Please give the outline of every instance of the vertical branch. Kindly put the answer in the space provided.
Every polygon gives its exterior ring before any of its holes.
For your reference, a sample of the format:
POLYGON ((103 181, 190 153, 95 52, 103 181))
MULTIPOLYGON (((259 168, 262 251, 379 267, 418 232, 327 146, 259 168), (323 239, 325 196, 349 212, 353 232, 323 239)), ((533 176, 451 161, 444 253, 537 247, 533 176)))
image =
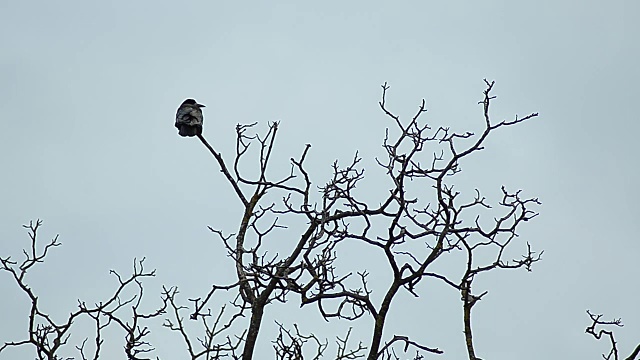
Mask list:
POLYGON ((486 291, 477 296, 473 295, 471 289, 473 279, 472 277, 464 280, 460 288, 463 305, 463 320, 464 328, 463 332, 465 336, 465 343, 468 355, 470 360, 478 360, 475 354, 472 331, 471 320, 471 310, 478 300, 480 299, 489 292, 486 291))

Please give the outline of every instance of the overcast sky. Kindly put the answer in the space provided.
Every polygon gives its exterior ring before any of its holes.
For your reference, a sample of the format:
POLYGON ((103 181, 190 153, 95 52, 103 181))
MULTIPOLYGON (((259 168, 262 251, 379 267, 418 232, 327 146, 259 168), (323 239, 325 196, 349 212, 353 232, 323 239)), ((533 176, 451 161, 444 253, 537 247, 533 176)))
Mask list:
MULTIPOLYGON (((257 122, 262 132, 273 119, 281 121, 276 166, 287 172, 288 158, 299 155, 307 142, 312 144, 308 161, 317 186, 329 180, 333 160, 347 162, 358 150, 367 169, 367 189, 386 191, 387 184, 373 166, 386 128, 393 125, 378 108, 382 82, 390 83, 388 106, 406 120, 425 97, 428 122, 461 131, 481 129, 483 78, 496 81, 492 115, 496 121, 539 111, 540 118, 496 132, 483 151, 463 163, 462 187, 481 188, 495 204, 501 184, 541 199, 540 216, 522 227, 518 247, 527 241, 545 254, 532 272, 518 271, 489 274, 478 286, 491 292, 474 308, 477 355, 485 359, 596 359, 609 348, 586 335, 587 309, 623 319, 625 327, 615 331, 625 357, 640 340, 638 269, 639 234, 638 104, 640 75, 640 4, 636 1, 488 1, 476 2, 394 1, 100 2, 0 1, 0 101, 2 128, 0 135, 0 256, 20 256, 29 239, 21 225, 36 217, 44 220, 41 242, 59 234, 62 244, 28 278, 44 309, 60 319, 76 308, 76 298, 97 301, 115 286, 110 269, 129 274, 133 258, 146 257, 148 268, 157 268, 157 279, 148 283, 146 297, 153 306, 162 284, 179 286, 185 298, 202 296, 211 284, 233 282, 233 268, 218 240, 207 231, 207 224, 234 233, 242 211, 213 159, 197 139, 180 138, 173 124, 176 107, 187 97, 206 104, 204 135, 228 160, 233 156, 235 124, 257 122)), ((446 352, 431 358, 458 359, 464 356, 459 297, 445 287, 425 288, 421 299, 399 298, 392 328, 446 352)), ((0 342, 26 338, 28 300, 6 273, 0 273, 0 342)), ((157 326, 152 332, 161 359, 187 358, 179 336, 157 326)), ((303 322, 306 331, 331 335, 349 324, 315 321, 303 322)), ((275 330, 271 317, 264 322, 260 349, 269 349, 275 330)), ((120 334, 104 350, 110 359, 122 357, 120 334)), ((370 337, 369 319, 354 324, 366 345, 370 337)), ((0 354, 1 359, 33 358, 31 349, 0 354)))

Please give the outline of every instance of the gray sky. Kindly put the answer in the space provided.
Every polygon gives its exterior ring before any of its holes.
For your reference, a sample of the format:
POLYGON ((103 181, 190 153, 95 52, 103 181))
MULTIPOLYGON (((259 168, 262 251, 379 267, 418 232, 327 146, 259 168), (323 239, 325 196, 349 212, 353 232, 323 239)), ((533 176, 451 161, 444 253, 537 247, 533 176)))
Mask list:
MULTIPOLYGON (((299 156, 306 142, 312 144, 308 163, 318 186, 329 179, 332 160, 348 161, 358 149, 367 168, 367 189, 386 191, 372 158, 380 155, 384 129, 393 125, 378 109, 382 82, 390 82, 389 107, 405 118, 413 114, 422 98, 427 99, 427 121, 461 131, 481 129, 482 78, 497 81, 492 114, 495 121, 540 111, 540 118, 499 132, 465 166, 460 186, 484 190, 495 204, 500 184, 541 198, 540 217, 522 227, 520 240, 546 252, 533 271, 494 272, 477 285, 491 291, 475 309, 476 352, 485 359, 596 358, 608 348, 583 334, 588 322, 585 309, 606 313, 607 318, 622 317, 626 327, 616 330, 620 351, 626 356, 637 343, 640 330, 637 277, 639 179, 636 140, 639 129, 635 107, 640 79, 639 3, 634 1, 540 1, 527 3, 508 1, 461 2, 391 1, 259 2, 101 2, 0 2, 0 6, 0 107, 2 111, 0 211, 0 256, 18 256, 29 241, 21 225, 36 217, 45 220, 41 242, 59 233, 63 246, 50 254, 46 264, 31 273, 30 282, 46 310, 62 318, 75 308, 77 297, 95 302, 115 286, 108 269, 128 274, 134 257, 147 257, 147 267, 158 269, 156 280, 148 282, 146 297, 153 304, 162 284, 180 286, 184 298, 200 296, 213 284, 233 281, 232 267, 206 224, 233 233, 239 221, 240 208, 211 157, 197 140, 178 137, 172 121, 177 107, 188 96, 206 104, 204 136, 229 160, 234 153, 234 124, 258 121, 263 131, 268 121, 281 120, 278 153, 284 170, 291 156, 299 156)), ((400 297, 390 327, 445 350, 444 359, 460 358, 464 352, 459 297, 438 284, 417 301, 400 297), (425 315, 420 322, 402 307, 402 301, 425 315)), ((1 274, 0 342, 22 339, 26 335, 27 300, 6 274, 1 274)), ((186 357, 179 336, 159 327, 153 329, 161 359, 186 357)), ((309 320, 306 330, 330 335, 348 324, 309 320)), ((268 320, 260 338, 262 349, 269 349, 274 327, 268 320)), ((354 324, 365 342, 369 341, 369 319, 354 324)), ((121 355, 119 334, 106 353, 121 355)), ((31 352, 8 352, 3 358, 30 358, 31 352)))

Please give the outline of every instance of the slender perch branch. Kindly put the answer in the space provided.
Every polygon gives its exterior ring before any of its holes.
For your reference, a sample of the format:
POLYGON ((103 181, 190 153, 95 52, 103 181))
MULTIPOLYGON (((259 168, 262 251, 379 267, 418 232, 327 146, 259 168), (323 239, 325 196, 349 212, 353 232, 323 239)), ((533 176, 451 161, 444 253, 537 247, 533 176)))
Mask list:
POLYGON ((218 163, 223 173, 227 179, 234 189, 234 190, 242 202, 245 207, 249 205, 249 203, 245 196, 242 192, 237 182, 233 178, 228 170, 224 161, 220 153, 216 152, 212 147, 201 134, 197 134, 197 136, 203 144, 210 152, 214 156, 218 163))

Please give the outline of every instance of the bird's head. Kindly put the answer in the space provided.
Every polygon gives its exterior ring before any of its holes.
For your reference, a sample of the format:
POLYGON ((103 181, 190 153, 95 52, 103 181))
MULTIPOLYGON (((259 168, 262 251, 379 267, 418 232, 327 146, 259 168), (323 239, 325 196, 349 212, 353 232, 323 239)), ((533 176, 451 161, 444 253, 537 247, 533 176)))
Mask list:
POLYGON ((187 99, 181 104, 184 105, 193 105, 197 106, 201 108, 206 106, 202 104, 198 104, 194 99, 187 99))

